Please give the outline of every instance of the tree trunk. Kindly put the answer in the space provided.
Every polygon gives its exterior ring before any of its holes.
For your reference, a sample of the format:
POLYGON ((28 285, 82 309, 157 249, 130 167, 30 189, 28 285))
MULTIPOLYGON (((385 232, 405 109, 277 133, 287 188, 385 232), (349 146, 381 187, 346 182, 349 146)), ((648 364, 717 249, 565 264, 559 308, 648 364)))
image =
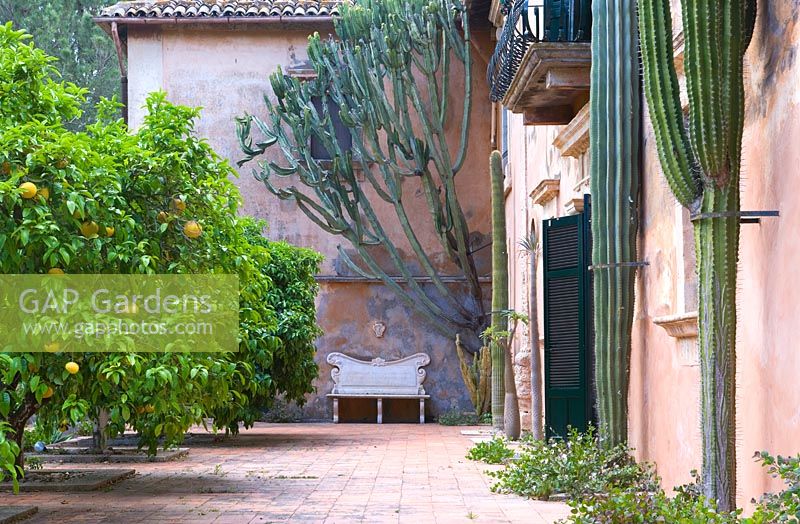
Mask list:
POLYGON ((511 343, 510 339, 509 342, 505 344, 498 343, 499 346, 503 346, 505 355, 505 374, 504 378, 505 386, 504 411, 504 430, 506 437, 512 440, 517 440, 520 436, 520 413, 514 372, 511 343))
POLYGON ((537 277, 537 255, 536 244, 534 241, 530 253, 530 274, 529 323, 530 366, 531 374, 531 429, 533 438, 539 440, 544 439, 542 385, 543 381, 541 357, 539 347, 538 308, 537 277))
POLYGON ((19 453, 15 460, 15 464, 20 470, 24 471, 24 462, 25 464, 23 442, 24 438, 24 429, 27 422, 27 419, 20 423, 16 423, 11 426, 14 432, 14 440, 17 444, 19 448, 19 453))
POLYGON ((94 425, 92 436, 92 443, 94 450, 98 453, 104 453, 108 448, 106 430, 108 424, 109 414, 106 409, 100 409, 94 425))

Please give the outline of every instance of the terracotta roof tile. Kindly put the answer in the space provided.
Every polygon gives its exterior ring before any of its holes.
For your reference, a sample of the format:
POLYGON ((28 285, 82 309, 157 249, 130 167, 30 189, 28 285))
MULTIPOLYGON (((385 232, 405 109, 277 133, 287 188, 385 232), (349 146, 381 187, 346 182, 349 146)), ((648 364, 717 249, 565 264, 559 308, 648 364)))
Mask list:
POLYGON ((148 1, 123 1, 102 9, 99 16, 103 18, 121 17, 128 18, 191 18, 214 17, 277 17, 330 16, 338 14, 338 10, 341 0, 152 0, 148 1))

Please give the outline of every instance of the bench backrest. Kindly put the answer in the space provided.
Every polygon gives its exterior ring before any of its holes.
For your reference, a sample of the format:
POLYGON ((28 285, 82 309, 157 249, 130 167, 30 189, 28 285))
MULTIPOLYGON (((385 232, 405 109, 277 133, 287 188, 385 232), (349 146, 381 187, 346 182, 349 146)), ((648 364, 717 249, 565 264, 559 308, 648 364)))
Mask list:
POLYGON ((363 361, 335 351, 327 356, 327 362, 334 367, 331 372, 331 377, 334 383, 333 394, 351 394, 424 395, 425 391, 422 384, 426 376, 426 371, 420 367, 430 364, 430 358, 427 354, 419 353, 394 361, 387 361, 381 358, 375 358, 370 361, 363 361))

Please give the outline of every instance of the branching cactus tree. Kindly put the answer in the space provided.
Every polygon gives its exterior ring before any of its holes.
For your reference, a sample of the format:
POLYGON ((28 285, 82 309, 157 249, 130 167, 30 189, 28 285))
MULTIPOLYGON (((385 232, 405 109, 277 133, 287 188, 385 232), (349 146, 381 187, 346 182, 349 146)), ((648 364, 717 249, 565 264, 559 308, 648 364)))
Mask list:
POLYGON ((248 115, 238 120, 237 133, 245 157, 240 165, 261 156, 270 148, 280 149, 282 161, 261 161, 256 175, 278 198, 292 200, 319 227, 350 242, 350 254, 339 246, 340 259, 361 277, 379 279, 407 304, 428 318, 430 327, 451 338, 460 333, 463 344, 473 353, 481 346, 479 336, 487 321, 479 279, 471 251, 469 228, 456 192, 456 176, 465 164, 470 119, 472 70, 469 27, 465 7, 459 0, 360 0, 342 3, 335 27, 338 38, 322 39, 317 33, 309 38, 308 57, 317 77, 307 81, 288 77, 279 69, 270 78, 275 100, 265 97, 267 120, 248 115), (420 215, 419 207, 412 207, 415 191, 423 194, 430 218, 429 225, 439 243, 438 249, 458 270, 461 284, 448 283, 435 263, 433 246, 425 245, 411 215, 420 215), (312 153, 312 142, 324 148, 328 161, 312 153), (338 121, 347 129, 347 140, 336 134, 338 121), (402 253, 395 243, 401 240, 410 246, 410 253, 402 253), (253 123, 261 136, 253 137, 253 123), (291 177, 290 181, 277 182, 279 177, 291 177), (419 283, 420 275, 431 284, 419 283))
POLYGON ((599 420, 599 438, 604 446, 614 446, 627 440, 628 392, 634 296, 639 169, 640 93, 636 0, 610 0, 603 2, 593 2, 592 68, 591 79, 591 148, 592 244, 596 373, 595 378, 599 420))
POLYGON ((740 167, 744 112, 743 57, 752 37, 756 14, 756 0, 682 0, 685 43, 684 64, 689 105, 688 126, 684 120, 673 56, 670 0, 639 0, 639 16, 646 94, 661 163, 670 188, 678 201, 691 212, 694 225, 699 291, 699 344, 701 369, 702 453, 703 457, 702 480, 705 495, 718 500, 721 509, 728 511, 735 507, 736 481, 735 425, 735 391, 736 277, 739 239, 740 167))

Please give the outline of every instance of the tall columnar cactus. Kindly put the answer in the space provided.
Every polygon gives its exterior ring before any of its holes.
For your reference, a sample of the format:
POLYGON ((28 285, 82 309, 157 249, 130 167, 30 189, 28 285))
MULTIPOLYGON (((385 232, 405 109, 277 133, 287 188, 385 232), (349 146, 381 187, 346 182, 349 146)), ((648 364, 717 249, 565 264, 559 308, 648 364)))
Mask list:
MULTIPOLYGON (((506 228, 504 194, 504 181, 501 154, 497 151, 493 151, 490 156, 491 200, 492 210, 492 317, 491 326, 492 332, 496 334, 507 329, 507 317, 504 313, 508 308, 508 257, 506 239, 506 228)), ((504 412, 506 373, 506 363, 505 348, 494 339, 491 343, 492 367, 492 424, 495 429, 503 429, 504 423, 504 412)))
POLYGON ((669 185, 676 198, 693 215, 699 290, 699 344, 701 371, 702 481, 705 495, 718 500, 722 510, 735 508, 736 478, 735 428, 735 391, 736 277, 739 239, 739 193, 741 150, 744 114, 743 56, 751 40, 756 14, 756 0, 682 0, 685 44, 684 66, 689 104, 688 130, 685 126, 673 56, 670 0, 640 0, 640 26, 646 93, 660 160, 669 185))
POLYGON ((591 142, 592 247, 594 300, 595 350, 596 369, 595 376, 599 421, 599 437, 604 445, 613 446, 627 440, 628 392, 634 297, 636 249, 637 207, 639 189, 640 99, 636 0, 609 0, 602 2, 593 2, 593 15, 590 132, 591 142))

